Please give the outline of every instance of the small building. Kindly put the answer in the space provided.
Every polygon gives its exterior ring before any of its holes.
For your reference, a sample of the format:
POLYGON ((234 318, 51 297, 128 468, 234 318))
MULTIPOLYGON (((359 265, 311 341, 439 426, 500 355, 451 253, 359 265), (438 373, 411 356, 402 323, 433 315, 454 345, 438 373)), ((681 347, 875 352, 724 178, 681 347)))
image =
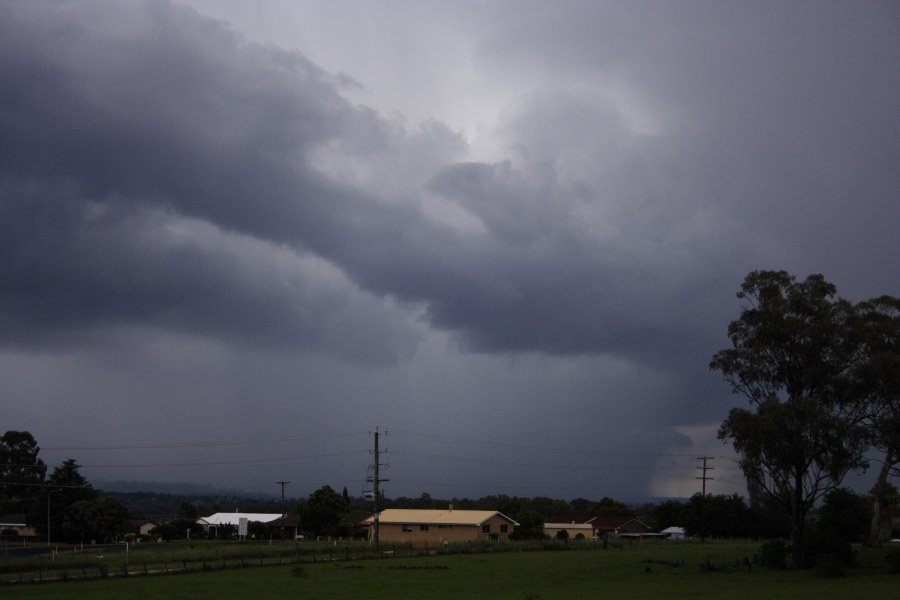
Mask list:
POLYGON ((130 529, 139 535, 149 535, 152 529, 156 528, 159 524, 158 522, 142 519, 129 519, 129 525, 130 529))
MULTIPOLYGON (((508 540, 518 523, 498 511, 482 510, 454 510, 451 505, 446 509, 388 509, 379 513, 379 538, 381 542, 394 543, 409 543, 419 545, 438 545, 455 542, 480 541, 499 541, 508 540)), ((374 515, 363 521, 369 525, 369 541, 374 540, 374 515)))
POLYGON ((598 539, 609 535, 614 537, 626 534, 642 534, 650 532, 650 527, 642 522, 630 516, 620 516, 564 515, 553 517, 543 524, 544 534, 552 538, 558 537, 560 531, 566 531, 568 539, 577 539, 579 535, 586 539, 598 539))
POLYGON ((679 540, 683 540, 685 537, 685 529, 682 527, 673 526, 665 529, 660 532, 661 534, 665 534, 668 539, 679 540))
POLYGON ((259 522, 266 524, 282 517, 282 514, 262 513, 246 513, 234 512, 232 513, 218 513, 205 517, 198 518, 197 523, 202 526, 208 537, 217 537, 220 529, 227 527, 236 529, 240 526, 241 519, 245 519, 249 522, 259 522))
POLYGON ((22 513, 17 513, 13 514, 7 514, 0 517, 0 534, 5 539, 14 539, 35 538, 37 534, 36 530, 32 527, 28 526, 26 522, 26 515, 22 513))
POLYGON ((300 520, 299 516, 295 514, 280 516, 281 517, 267 523, 271 537, 275 539, 291 540, 302 539, 300 531, 300 520))

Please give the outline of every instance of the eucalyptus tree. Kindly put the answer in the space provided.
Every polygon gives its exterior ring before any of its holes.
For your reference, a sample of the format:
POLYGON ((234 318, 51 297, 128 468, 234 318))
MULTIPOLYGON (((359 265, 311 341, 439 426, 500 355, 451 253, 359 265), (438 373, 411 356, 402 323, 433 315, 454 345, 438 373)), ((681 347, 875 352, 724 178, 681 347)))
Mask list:
POLYGON ((27 431, 17 431, 9 430, 0 437, 0 512, 31 512, 37 503, 46 473, 46 465, 39 457, 40 449, 32 434, 27 431))
POLYGON ((799 282, 785 271, 754 271, 747 275, 737 295, 744 303, 740 316, 727 326, 731 347, 715 353, 709 366, 721 372, 733 391, 748 398, 751 408, 733 408, 719 429, 719 439, 732 441, 752 499, 771 498, 790 514, 794 565, 802 564, 804 521, 808 512, 821 497, 838 486, 850 470, 865 466, 864 453, 868 446, 858 403, 852 402, 850 381, 859 361, 859 344, 854 328, 855 305, 836 297, 836 287, 817 274, 799 282))
POLYGON ((866 421, 872 446, 880 452, 882 461, 872 494, 873 498, 873 514, 867 545, 879 545, 890 537, 895 492, 889 482, 890 476, 898 474, 900 462, 900 299, 888 295, 857 304, 858 325, 861 347, 861 360, 857 367, 854 380, 854 392, 866 408, 866 421))

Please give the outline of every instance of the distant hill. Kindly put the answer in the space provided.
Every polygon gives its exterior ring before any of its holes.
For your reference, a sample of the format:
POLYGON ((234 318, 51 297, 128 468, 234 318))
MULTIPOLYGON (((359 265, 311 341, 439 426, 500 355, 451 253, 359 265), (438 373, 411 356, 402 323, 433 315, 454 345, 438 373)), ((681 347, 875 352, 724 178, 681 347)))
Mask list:
MULTIPOLYGON (((115 498, 128 509, 130 516, 151 519, 166 519, 176 517, 183 503, 191 504, 200 516, 226 511, 257 512, 281 512, 281 500, 273 494, 257 493, 215 487, 210 485, 170 482, 114 481, 91 481, 94 487, 109 496, 115 498)), ((287 505, 292 513, 296 508, 297 499, 288 499, 287 505)))
POLYGON ((271 499, 277 498, 275 493, 255 492, 218 487, 206 484, 198 484, 182 482, 113 481, 95 480, 90 482, 95 488, 104 492, 116 492, 121 493, 144 492, 165 494, 199 496, 220 497, 224 496, 240 498, 271 499))

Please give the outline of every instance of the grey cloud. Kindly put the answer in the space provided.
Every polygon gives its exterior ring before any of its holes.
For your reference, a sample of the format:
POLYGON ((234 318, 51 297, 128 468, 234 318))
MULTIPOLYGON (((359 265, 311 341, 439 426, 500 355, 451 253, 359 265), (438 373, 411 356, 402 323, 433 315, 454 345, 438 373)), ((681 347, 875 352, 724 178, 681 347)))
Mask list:
MULTIPOLYGON (((168 3, 19 3, 0 4, 0 367, 21 403, 9 403, 3 418, 25 430, 40 422, 54 436, 73 436, 66 423, 86 411, 113 428, 134 419, 161 424, 156 407, 188 415, 168 431, 186 440, 200 418, 215 428, 267 428, 266 415, 279 414, 285 428, 371 427, 374 418, 414 429, 439 427, 479 439, 536 440, 547 446, 688 451, 691 442, 674 426, 715 422, 727 408, 727 391, 706 368, 710 354, 727 343, 724 326, 740 310, 733 294, 744 275, 755 268, 785 268, 801 275, 821 271, 852 299, 898 291, 897 240, 898 141, 895 12, 874 4, 862 6, 858 21, 844 19, 843 5, 777 4, 760 9, 741 3, 635 3, 489 4, 465 22, 478 50, 472 60, 480 75, 514 91, 495 133, 509 160, 468 162, 466 139, 438 120, 410 126, 346 100, 347 77, 330 75, 297 53, 248 43, 225 26, 168 3), (250 400, 260 409, 257 422, 233 422, 250 400), (81 363, 35 350, 91 355, 81 363), (73 399, 64 413, 54 406, 53 395, 73 399)), ((612 478, 606 472, 595 488, 599 494, 636 493, 647 473, 612 478)), ((459 468, 456 482, 476 473, 459 468)))
MULTIPOLYGON (((20 302, 7 302, 7 321, 23 328, 33 321, 90 328, 93 319, 166 325, 225 337, 270 338, 274 344, 306 336, 312 315, 292 309, 290 299, 298 290, 279 288, 277 277, 249 279, 235 268, 234 249, 208 248, 185 261, 164 237, 141 236, 142 218, 159 210, 212 223, 215 227, 315 254, 338 266, 355 282, 378 295, 425 305, 431 324, 457 332, 467 347, 484 351, 617 352, 626 347, 623 336, 646 327, 620 309, 636 291, 619 278, 631 278, 621 264, 628 245, 597 243, 573 213, 586 191, 560 185, 551 169, 472 164, 446 167, 434 177, 430 188, 464 207, 487 224, 489 236, 465 235, 434 222, 412 201, 398 202, 383 189, 363 191, 362 184, 412 173, 421 181, 462 150, 458 137, 436 122, 409 134, 369 110, 348 105, 329 76, 298 55, 244 44, 233 34, 190 13, 160 5, 143 5, 131 37, 109 35, 98 25, 77 21, 61 39, 53 34, 73 16, 52 11, 28 25, 7 19, 7 30, 32 27, 32 36, 5 36, 5 65, 4 172, 14 182, 39 177, 55 182, 36 197, 23 197, 16 185, 6 185, 4 205, 10 223, 22 221, 29 210, 54 216, 40 227, 57 254, 78 256, 63 266, 46 261, 47 272, 21 265, 8 280, 20 302), (344 176, 341 163, 373 162, 374 175, 344 176), (119 218, 101 229, 90 219, 91 210, 119 218), (268 324, 260 327, 240 306, 253 306, 268 324), (138 272, 117 287, 105 283, 130 270, 138 272), (194 265, 192 273, 164 268, 175 263, 194 265), (68 249, 73 232, 83 232, 80 240, 68 249)), ((7 242, 19 256, 29 243, 23 235, 10 235, 7 242)), ((397 189, 396 194, 415 194, 415 189, 397 189)))

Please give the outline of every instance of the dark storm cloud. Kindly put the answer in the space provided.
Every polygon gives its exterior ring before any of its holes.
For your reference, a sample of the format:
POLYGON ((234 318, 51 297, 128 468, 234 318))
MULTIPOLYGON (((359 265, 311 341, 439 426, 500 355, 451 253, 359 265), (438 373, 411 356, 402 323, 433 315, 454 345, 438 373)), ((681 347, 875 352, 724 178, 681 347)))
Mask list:
POLYGON ((379 155, 403 152, 420 157, 443 157, 459 142, 436 123, 409 137, 368 109, 351 107, 340 95, 337 82, 298 55, 244 44, 234 34, 189 12, 157 3, 137 5, 137 13, 112 11, 94 17, 56 5, 7 4, 2 37, 2 205, 5 253, 3 319, 7 343, 45 333, 128 325, 160 327, 275 346, 297 344, 350 355, 363 345, 356 338, 382 340, 370 352, 395 356, 404 334, 351 317, 341 330, 369 332, 343 335, 343 353, 333 336, 344 303, 332 301, 334 293, 303 298, 303 290, 316 283, 297 278, 286 283, 276 268, 259 268, 265 257, 240 261, 240 236, 289 247, 325 258, 373 293, 425 304, 433 325, 460 333, 466 346, 481 350, 536 350, 562 353, 613 350, 634 325, 609 315, 622 303, 622 268, 606 264, 610 249, 598 248, 567 210, 569 190, 560 188, 551 174, 518 172, 505 165, 461 165, 444 169, 433 181, 432 189, 465 207, 485 224, 487 234, 461 234, 427 219, 415 204, 394 204, 316 167, 322 153, 335 153, 352 161, 382 160, 379 155), (180 240, 166 228, 184 218, 214 226, 195 234, 215 237, 212 241, 180 240))
POLYGON ((6 6, 1 39, 2 167, 3 291, 2 322, 5 344, 46 334, 108 326, 156 326, 277 347, 300 346, 378 362, 393 361, 413 340, 400 319, 357 291, 326 263, 315 266, 305 249, 338 256, 343 235, 361 236, 378 208, 359 192, 329 180, 309 166, 308 151, 337 137, 363 154, 378 146, 384 124, 368 111, 354 109, 338 96, 335 82, 297 55, 241 45, 234 35, 189 12, 158 4, 139 4, 139 15, 112 12, 91 24, 89 11, 71 13, 65 6, 24 3, 6 6), (300 254, 292 256, 277 244, 291 244, 300 254), (172 228, 188 229, 186 236, 173 233, 172 228))
MULTIPOLYGON (((728 20, 740 5, 706 11, 665 9, 675 28, 605 4, 582 20, 544 5, 512 15, 503 32, 481 47, 501 77, 527 77, 535 64, 551 74, 508 112, 501 132, 517 150, 509 162, 451 164, 465 143, 438 122, 412 132, 342 97, 343 79, 329 75, 298 54, 247 43, 223 25, 161 2, 127 5, 15 3, 5 5, 0 34, 0 130, 5 250, 14 258, 5 268, 2 312, 7 341, 39 330, 131 325, 175 330, 277 346, 300 344, 351 357, 365 339, 379 340, 367 353, 393 360, 412 337, 382 300, 422 309, 430 325, 452 332, 465 348, 486 352, 609 353, 652 364, 702 360, 703 365, 732 311, 733 292, 744 273, 759 266, 819 271, 844 259, 832 247, 837 236, 849 234, 875 242, 863 253, 884 256, 897 245, 883 239, 895 207, 896 171, 885 167, 897 154, 895 104, 896 78, 881 52, 896 44, 877 35, 868 47, 827 50, 837 75, 815 55, 829 40, 791 14, 771 30, 755 12, 746 25, 728 20), (554 71, 620 81, 642 99, 659 131, 642 132, 622 101, 602 101, 574 90, 555 90, 554 71), (446 224, 425 209, 427 193, 463 211, 477 226, 467 229, 446 224), (328 292, 305 293, 324 283, 309 262, 318 259, 349 279, 328 292), (358 298, 356 318, 344 323, 338 295, 356 286, 373 296, 358 298), (278 254, 302 263, 292 275, 259 266, 278 254), (166 227, 187 222, 204 242, 178 242, 166 227), (543 14, 558 35, 526 35, 544 24, 543 14), (876 144, 860 156, 845 145, 876 144), (843 107, 850 106, 856 125, 848 125, 843 107), (864 65, 881 78, 857 74, 864 65), (612 34, 620 25, 636 37, 612 34), (862 206, 849 193, 864 190, 862 206), (334 334, 337 323, 355 335, 334 334)), ((884 271, 856 286, 877 293, 884 271)), ((812 22, 839 26, 831 16, 812 22)), ((862 44, 858 25, 847 32, 862 44)), ((857 276, 846 267, 837 276, 857 276)))

